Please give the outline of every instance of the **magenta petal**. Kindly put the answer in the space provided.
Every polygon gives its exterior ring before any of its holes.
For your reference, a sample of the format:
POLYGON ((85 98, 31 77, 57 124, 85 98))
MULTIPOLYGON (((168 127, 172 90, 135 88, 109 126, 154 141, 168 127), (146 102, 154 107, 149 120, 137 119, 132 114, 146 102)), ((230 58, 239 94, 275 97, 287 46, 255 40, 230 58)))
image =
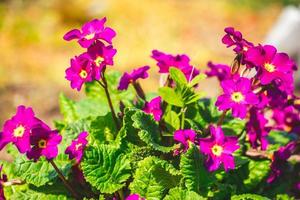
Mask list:
POLYGON ((231 155, 223 154, 221 158, 222 160, 225 171, 228 171, 229 169, 233 169, 235 168, 234 157, 231 155))
POLYGON ((212 125, 210 125, 209 130, 210 128, 210 132, 212 136, 216 142, 218 144, 222 144, 224 141, 224 134, 220 126, 216 127, 215 127, 212 125))
POLYGON ((206 163, 207 166, 209 171, 211 172, 217 170, 221 164, 221 158, 219 157, 215 157, 213 158, 209 157, 206 163))
POLYGON ((70 31, 65 34, 63 38, 64 40, 69 41, 71 40, 80 38, 81 34, 81 33, 78 29, 74 29, 70 31))

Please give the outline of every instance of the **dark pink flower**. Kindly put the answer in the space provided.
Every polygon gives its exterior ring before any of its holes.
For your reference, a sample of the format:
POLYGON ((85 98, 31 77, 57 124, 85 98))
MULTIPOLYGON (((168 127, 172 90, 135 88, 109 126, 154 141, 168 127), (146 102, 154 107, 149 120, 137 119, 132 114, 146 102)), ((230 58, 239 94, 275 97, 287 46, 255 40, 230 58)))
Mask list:
POLYGON ((26 108, 25 106, 21 105, 22 106, 18 106, 16 114, 10 119, 8 120, 4 123, 3 132, 1 135, 0 148, 2 149, 7 143, 11 142, 16 145, 20 153, 24 153, 28 151, 30 148, 30 134, 33 127, 38 124, 42 123, 41 121, 36 118, 34 113, 31 107, 26 108))
POLYGON ((237 137, 229 136, 224 136, 224 134, 221 128, 222 127, 215 127, 211 125, 209 128, 210 128, 211 137, 209 138, 203 138, 199 140, 200 144, 200 150, 203 154, 207 155, 206 165, 207 165, 209 171, 214 171, 218 169, 223 162, 224 170, 227 171, 230 169, 234 169, 235 167, 233 153, 234 152, 238 149, 239 149, 238 139, 237 137))
POLYGON ((72 141, 71 145, 66 148, 65 153, 68 154, 70 159, 75 159, 77 163, 80 163, 81 159, 83 155, 83 152, 88 142, 86 138, 88 135, 88 133, 87 132, 83 132, 79 134, 77 139, 72 141))
POLYGON ((272 162, 270 168, 271 168, 271 172, 268 178, 267 177, 267 182, 270 183, 274 181, 282 174, 286 164, 287 164, 287 159, 291 156, 297 145, 297 143, 295 142, 291 142, 286 145, 286 146, 278 148, 280 149, 276 151, 275 151, 272 158, 272 162))
POLYGON ((246 129, 249 139, 252 148, 257 148, 259 145, 260 143, 261 149, 262 150, 266 150, 268 145, 268 142, 267 137, 271 128, 266 126, 266 125, 268 122, 269 121, 265 118, 263 113, 262 113, 258 110, 254 108, 253 108, 251 109, 250 110, 250 119, 247 123, 246 125, 246 129))
POLYGON ((256 66, 257 70, 257 74, 260 81, 262 85, 266 85, 270 83, 274 80, 279 79, 284 83, 291 83, 293 78, 292 73, 295 64, 289 57, 286 53, 277 53, 276 47, 269 45, 265 45, 263 46, 259 46, 253 47, 248 50, 245 55, 245 60, 246 60, 256 66))
POLYGON ((102 42, 98 41, 97 40, 94 44, 89 47, 87 53, 92 61, 92 66, 94 73, 94 79, 99 80, 101 77, 101 73, 104 67, 108 65, 114 65, 113 58, 117 51, 111 45, 107 46, 105 46, 102 42))
POLYGON ((140 197, 138 194, 132 194, 128 196, 127 196, 126 200, 145 200, 145 199, 140 197))
POLYGON ((284 108, 273 109, 273 115, 272 117, 276 123, 275 128, 279 130, 283 130, 287 132, 294 132, 299 134, 300 132, 300 115, 298 110, 297 110, 292 106, 288 106, 284 108))
POLYGON ((205 74, 209 77, 217 77, 219 81, 222 81, 230 78, 231 76, 231 69, 228 65, 220 64, 213 64, 212 62, 208 62, 208 64, 207 64, 210 69, 210 71, 206 71, 205 74))
POLYGON ((74 29, 68 32, 64 35, 64 39, 68 41, 75 39, 77 39, 79 44, 84 48, 88 48, 90 46, 97 40, 101 40, 105 41, 110 44, 112 43, 112 39, 114 38, 116 34, 114 30, 108 27, 105 27, 104 25, 106 21, 106 18, 102 18, 101 20, 95 19, 86 23, 82 26, 81 30, 77 29, 74 29))
POLYGON ((228 27, 223 30, 227 33, 223 36, 222 41, 222 43, 226 45, 229 47, 234 46, 234 51, 237 53, 242 53, 246 52, 249 48, 253 47, 253 44, 244 39, 241 33, 242 32, 237 31, 232 27, 228 27))
POLYGON ((71 59, 71 65, 70 67, 66 69, 66 74, 65 78, 70 81, 71 86, 74 90, 75 88, 79 91, 80 91, 83 84, 83 83, 92 81, 93 79, 93 73, 92 62, 90 61, 90 57, 85 53, 82 54, 71 59))
POLYGON ((152 56, 151 57, 157 61, 157 65, 159 68, 159 73, 169 73, 169 68, 173 67, 176 68, 180 69, 185 75, 186 79, 189 81, 199 74, 199 70, 190 65, 190 58, 186 55, 184 54, 175 56, 170 54, 166 54, 157 50, 153 50, 152 52, 152 56))
POLYGON ((145 66, 135 69, 129 73, 125 72, 121 78, 119 83, 118 90, 126 90, 128 88, 129 84, 134 82, 138 80, 137 79, 141 78, 142 79, 146 79, 148 77, 148 73, 147 71, 151 68, 148 66, 145 66))
POLYGON ((155 98, 153 98, 150 102, 146 102, 144 107, 143 110, 145 113, 152 114, 154 118, 156 121, 160 121, 161 118, 163 113, 162 112, 161 105, 161 101, 162 101, 160 96, 159 96, 155 98))
POLYGON ((188 150, 189 146, 189 142, 194 143, 195 141, 196 135, 197 135, 194 130, 190 129, 186 129, 184 130, 178 130, 174 132, 174 136, 173 136, 175 141, 180 142, 183 146, 183 152, 186 152, 188 150))
POLYGON ((62 138, 56 130, 53 130, 47 129, 41 126, 32 129, 32 133, 30 137, 30 143, 33 147, 27 152, 27 157, 36 161, 42 156, 44 156, 49 160, 50 160, 56 157, 58 153, 58 150, 57 145, 61 142, 62 138))
POLYGON ((219 110, 223 110, 232 109, 232 114, 234 117, 238 117, 242 119, 246 118, 247 110, 247 106, 250 105, 254 105, 258 103, 258 98, 253 92, 251 89, 251 83, 249 79, 241 77, 230 80, 226 80, 221 82, 221 85, 223 89, 224 93, 224 94, 218 97, 216 104, 219 110))

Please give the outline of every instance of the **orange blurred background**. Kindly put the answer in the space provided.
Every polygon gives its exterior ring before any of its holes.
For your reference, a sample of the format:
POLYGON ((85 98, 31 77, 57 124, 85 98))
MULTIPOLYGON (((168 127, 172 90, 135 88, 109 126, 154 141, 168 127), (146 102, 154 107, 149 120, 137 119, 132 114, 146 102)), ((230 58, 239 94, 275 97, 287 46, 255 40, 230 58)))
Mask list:
MULTIPOLYGON (((117 36, 114 40, 114 45, 118 52, 115 58, 114 70, 123 71, 144 65, 152 66, 150 78, 142 81, 144 88, 148 91, 156 91, 158 84, 158 71, 154 61, 150 58, 151 50, 158 49, 170 53, 185 53, 189 55, 194 66, 204 69, 208 60, 220 63, 230 64, 234 56, 231 50, 226 48, 221 42, 224 27, 232 26, 240 30, 247 39, 255 43, 262 42, 265 36, 282 9, 284 0, 279 1, 269 0, 262 1, 258 0, 122 0, 63 0, 10 0, 0 2, 0 26, 1 30, 0 39, 0 125, 2 125, 4 120, 13 114, 17 105, 22 104, 33 107, 38 117, 45 120, 49 123, 54 119, 59 118, 58 109, 58 93, 63 92, 76 100, 83 94, 69 88, 69 82, 64 79, 64 71, 69 65, 69 58, 83 51, 76 42, 65 42, 62 38, 67 31, 74 28, 78 28, 85 22, 95 18, 107 17, 107 25, 116 30, 117 36)), ((212 95, 216 94, 218 86, 213 80, 204 83, 201 87, 212 95)))

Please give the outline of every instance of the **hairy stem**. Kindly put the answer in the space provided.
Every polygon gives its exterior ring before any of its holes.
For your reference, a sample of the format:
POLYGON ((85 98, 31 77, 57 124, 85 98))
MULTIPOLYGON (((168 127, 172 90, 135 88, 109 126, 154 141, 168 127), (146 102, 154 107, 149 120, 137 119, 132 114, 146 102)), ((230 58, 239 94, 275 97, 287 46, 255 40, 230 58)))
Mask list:
POLYGON ((133 85, 136 91, 137 95, 145 101, 146 101, 146 97, 144 92, 141 86, 138 82, 134 82, 133 85))
POLYGON ((223 112, 219 119, 217 123, 217 126, 221 126, 225 118, 226 114, 228 110, 227 110, 223 111, 223 112))
POLYGON ((120 130, 120 125, 113 106, 109 91, 108 90, 108 85, 103 71, 102 75, 102 79, 103 83, 99 81, 97 81, 104 90, 107 98, 108 104, 110 108, 114 122, 117 129, 120 130))
POLYGON ((124 200, 124 197, 123 190, 121 189, 117 191, 120 198, 120 200, 124 200))
POLYGON ((54 161, 52 160, 49 161, 50 163, 53 167, 57 173, 59 177, 62 181, 63 183, 71 193, 74 197, 76 199, 82 199, 79 196, 73 189, 69 182, 68 182, 64 176, 58 168, 54 161))

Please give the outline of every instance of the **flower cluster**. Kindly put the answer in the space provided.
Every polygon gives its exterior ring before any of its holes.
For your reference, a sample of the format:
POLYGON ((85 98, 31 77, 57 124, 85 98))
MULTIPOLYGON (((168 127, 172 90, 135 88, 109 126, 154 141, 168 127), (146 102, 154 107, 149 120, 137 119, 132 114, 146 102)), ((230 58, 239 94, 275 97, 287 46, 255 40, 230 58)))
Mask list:
MULTIPOLYGON (((79 29, 74 29, 65 34, 64 39, 68 41, 76 39, 85 52, 71 59, 71 66, 66 69, 66 79, 70 81, 71 87, 79 91, 86 82, 91 82, 85 91, 97 93, 99 87, 104 92, 110 112, 100 114, 92 108, 104 107, 102 99, 97 95, 88 95, 87 100, 79 103, 62 98, 60 105, 64 115, 64 120, 55 122, 58 130, 53 130, 35 115, 32 108, 20 105, 15 115, 6 121, 0 134, 0 151, 10 142, 27 159, 25 163, 15 162, 8 172, 9 176, 14 173, 15 167, 18 171, 26 171, 25 175, 19 174, 23 180, 7 180, 0 164, 0 199, 5 199, 4 185, 25 184, 33 194, 36 189, 41 190, 49 185, 56 187, 60 186, 54 178, 58 176, 75 199, 124 199, 131 200, 158 199, 173 199, 190 197, 194 199, 230 199, 237 189, 248 192, 260 187, 259 193, 271 189, 268 185, 274 182, 290 171, 298 178, 300 125, 300 100, 293 92, 293 71, 297 69, 294 63, 285 53, 277 52, 276 48, 270 45, 256 45, 246 40, 240 32, 230 27, 225 29, 225 35, 221 41, 228 47, 234 47, 235 58, 232 66, 208 62, 209 69, 204 73, 209 77, 217 77, 223 91, 216 101, 201 96, 197 89, 203 76, 200 71, 190 64, 190 58, 184 54, 173 55, 154 50, 151 55, 165 80, 158 92, 148 96, 144 93, 140 81, 149 77, 150 66, 146 65, 125 73, 120 77, 118 86, 111 84, 110 76, 106 79, 106 67, 113 64, 113 58, 116 52, 112 45, 112 40, 116 34, 114 30, 105 26, 106 18, 89 21, 79 29), (36 173, 35 162, 43 162, 52 165, 57 174, 52 171, 47 174, 36 173), (58 166, 54 163, 60 159, 67 161, 66 167, 58 166), (131 87, 135 89, 135 95, 122 95, 130 93, 123 91, 131 87), (238 181, 230 176, 234 174, 240 176, 238 181), (296 164, 290 165, 290 159, 296 159, 296 164), (116 111, 114 105, 121 105, 116 111), (31 173, 37 176, 32 178, 31 173)), ((289 182, 291 191, 300 189, 299 180, 289 182)), ((60 189, 60 193, 66 193, 60 189)))
POLYGON ((30 159, 38 160, 40 156, 45 156, 48 160, 55 158, 58 153, 57 146, 61 141, 61 137, 58 132, 50 129, 46 124, 36 117, 31 107, 26 108, 26 107, 22 105, 17 108, 16 114, 10 119, 5 122, 3 128, 3 132, 1 136, 1 150, 7 143, 13 143, 22 154, 26 153, 27 157, 30 159))
MULTIPOLYGON (((270 131, 284 131, 298 134, 300 129, 299 117, 300 113, 297 104, 298 99, 294 94, 293 71, 297 69, 296 65, 288 55, 277 51, 275 47, 271 45, 256 45, 246 40, 240 32, 231 27, 225 28, 225 34, 221 41, 228 47, 233 47, 236 54, 235 61, 232 67, 226 65, 207 63, 210 70, 205 73, 210 77, 217 77, 219 81, 224 93, 218 97, 216 104, 219 110, 223 111, 225 116, 227 111, 232 111, 232 116, 242 119, 246 119, 247 123, 245 128, 251 147, 255 149, 267 150, 269 141, 268 136, 270 131)), ((286 160, 281 152, 287 152, 293 145, 290 144, 274 153, 273 161, 271 167, 273 172, 269 177, 268 182, 272 182, 279 175, 278 164, 278 160, 286 160)))
POLYGON ((75 39, 77 39, 79 44, 87 50, 78 56, 71 59, 71 65, 66 71, 66 79, 71 82, 71 87, 80 91, 82 86, 86 82, 90 82, 94 80, 99 80, 104 77, 102 77, 102 73, 105 69, 107 65, 113 65, 113 58, 116 53, 116 49, 114 49, 112 45, 112 40, 116 34, 114 30, 108 27, 105 27, 106 18, 100 19, 102 20, 95 19, 87 23, 82 26, 81 31, 77 29, 73 29, 64 35, 64 39, 68 41, 75 39))

